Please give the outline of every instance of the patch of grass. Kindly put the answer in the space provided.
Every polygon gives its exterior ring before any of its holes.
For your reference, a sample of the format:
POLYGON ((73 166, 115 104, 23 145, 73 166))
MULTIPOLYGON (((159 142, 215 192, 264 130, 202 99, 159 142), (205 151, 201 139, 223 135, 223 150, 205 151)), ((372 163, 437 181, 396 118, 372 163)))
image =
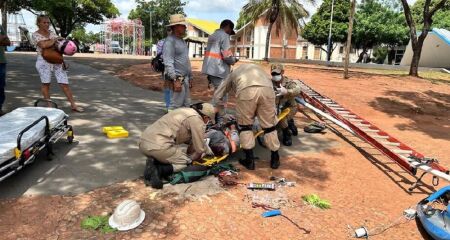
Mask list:
POLYGON ((95 230, 101 230, 99 231, 105 234, 115 232, 117 231, 117 229, 110 227, 108 221, 109 217, 107 216, 89 216, 84 219, 83 219, 81 223, 81 227, 82 229, 95 230))
POLYGON ((314 194, 310 194, 308 195, 303 195, 302 197, 303 201, 304 201, 310 205, 317 207, 321 209, 329 209, 331 208, 331 204, 326 200, 320 198, 318 195, 314 194))
MULTIPOLYGON (((419 75, 420 77, 428 80, 435 81, 450 82, 450 74, 442 72, 436 71, 419 71, 419 75)), ((409 71, 403 70, 392 70, 372 69, 358 69, 355 71, 359 71, 369 73, 384 75, 393 75, 404 76, 408 76, 409 71)))

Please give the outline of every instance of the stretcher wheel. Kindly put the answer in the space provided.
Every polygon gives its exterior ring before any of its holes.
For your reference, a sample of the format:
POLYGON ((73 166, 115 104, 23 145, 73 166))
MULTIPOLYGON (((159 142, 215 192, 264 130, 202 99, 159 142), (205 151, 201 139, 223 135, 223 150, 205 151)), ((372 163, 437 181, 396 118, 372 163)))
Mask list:
POLYGON ((73 136, 69 136, 67 137, 68 143, 73 143, 74 137, 73 136))

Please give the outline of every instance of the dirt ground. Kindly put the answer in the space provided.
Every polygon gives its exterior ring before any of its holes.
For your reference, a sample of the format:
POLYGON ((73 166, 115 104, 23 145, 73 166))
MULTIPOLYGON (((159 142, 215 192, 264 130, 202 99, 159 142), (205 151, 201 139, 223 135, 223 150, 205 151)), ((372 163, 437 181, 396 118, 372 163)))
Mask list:
MULTIPOLYGON (((410 194, 406 190, 414 179, 403 171, 394 163, 366 144, 344 133, 342 138, 329 131, 321 136, 325 142, 339 142, 336 147, 317 153, 311 152, 295 155, 283 156, 280 170, 273 171, 269 168, 268 157, 262 157, 257 163, 257 171, 241 171, 239 182, 244 183, 253 181, 266 182, 273 175, 297 182, 295 187, 285 187, 268 194, 272 197, 286 196, 289 201, 281 207, 282 213, 294 223, 283 217, 262 218, 261 213, 265 210, 252 207, 248 198, 254 194, 240 185, 226 188, 222 193, 198 199, 189 198, 189 186, 182 195, 162 194, 144 186, 142 180, 131 180, 75 196, 51 196, 25 197, 0 201, 0 233, 3 239, 226 239, 348 239, 350 230, 364 225, 370 229, 387 225, 402 215, 403 210, 415 204, 434 189, 430 187, 423 187, 410 194), (81 229, 80 220, 89 215, 110 214, 118 203, 127 198, 136 199, 147 214, 145 221, 140 227, 132 231, 108 234, 81 229), (315 193, 331 202, 332 209, 322 210, 305 205, 301 199, 301 195, 315 193)), ((286 76, 303 80, 317 91, 335 100, 425 155, 436 157, 446 166, 450 166, 450 161, 446 154, 450 145, 450 85, 414 78, 383 76, 352 72, 350 80, 343 80, 339 71, 329 71, 305 67, 287 66, 286 76)), ((121 78, 146 89, 160 90, 162 86, 160 75, 151 71, 148 63, 116 71, 121 78)), ((392 228, 372 239, 423 239, 416 222, 412 221, 392 228)), ((205 77, 200 74, 201 62, 194 61, 194 87, 192 91, 192 99, 209 100, 212 91, 208 90, 205 77)), ((297 124, 300 129, 310 121, 298 113, 297 124)), ((442 181, 438 188, 446 185, 442 181)))

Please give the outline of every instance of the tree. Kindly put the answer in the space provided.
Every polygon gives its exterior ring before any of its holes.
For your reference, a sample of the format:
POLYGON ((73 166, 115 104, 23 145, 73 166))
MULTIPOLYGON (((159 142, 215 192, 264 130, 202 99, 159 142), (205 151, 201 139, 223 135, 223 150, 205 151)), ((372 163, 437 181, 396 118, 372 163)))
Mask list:
POLYGON ((354 40, 352 41, 355 48, 362 50, 357 62, 361 62, 363 60, 363 56, 366 55, 368 50, 376 46, 384 44, 392 48, 401 45, 405 45, 409 39, 408 37, 407 24, 406 26, 403 13, 395 11, 377 0, 367 0, 358 6, 358 10, 355 16, 355 24, 353 32, 353 36, 354 40))
POLYGON ((150 9, 151 11, 152 40, 154 44, 158 39, 166 38, 167 32, 166 25, 169 25, 170 15, 177 14, 184 14, 183 7, 187 4, 183 1, 179 0, 151 0, 148 2, 144 0, 136 0, 137 7, 130 11, 128 18, 131 19, 141 19, 145 27, 145 35, 150 36, 150 9))
POLYGON ((94 33, 91 31, 87 33, 86 32, 85 28, 80 27, 73 30, 71 34, 72 38, 84 44, 91 44, 100 42, 100 33, 94 33))
POLYGON ((52 24, 57 31, 62 37, 66 37, 77 27, 82 27, 86 24, 99 24, 103 22, 104 18, 112 18, 119 15, 119 11, 111 1, 112 0, 27 0, 30 2, 26 9, 35 14, 42 12, 49 16, 52 24))
POLYGON ((239 17, 237 21, 236 28, 236 29, 240 29, 241 28, 252 20, 250 17, 251 16, 245 13, 247 12, 242 11, 239 13, 239 17))
POLYGON ((344 72, 344 79, 348 79, 349 77, 348 73, 349 59, 349 55, 351 47, 353 26, 355 11, 356 4, 356 0, 352 0, 351 2, 350 13, 349 18, 347 39, 345 53, 344 72))
MULTIPOLYGON (((437 11, 433 17, 433 21, 431 27, 432 28, 442 28, 450 30, 450 2, 446 2, 448 3, 441 9, 437 11)), ((417 0, 414 4, 411 9, 414 21, 417 23, 423 23, 423 11, 425 3, 425 0, 417 0)))
POLYGON ((403 7, 406 20, 409 27, 409 31, 413 55, 410 67, 409 75, 418 77, 418 67, 420 59, 423 43, 431 28, 433 21, 433 17, 438 10, 442 9, 449 5, 448 0, 437 0, 432 2, 431 0, 426 0, 421 10, 422 14, 422 22, 417 22, 413 18, 412 12, 407 0, 401 0, 403 7), (417 38, 417 29, 416 27, 418 23, 421 30, 420 34, 417 38))
MULTIPOLYGON (((330 20, 331 14, 331 10, 332 0, 324 0, 323 2, 317 11, 312 17, 310 22, 306 24, 302 33, 303 38, 307 39, 311 43, 322 46, 328 43, 329 29, 330 20)), ((332 30, 331 45, 333 46, 329 52, 328 49, 321 48, 327 53, 327 60, 329 61, 331 57, 331 54, 336 46, 335 43, 342 43, 346 41, 347 36, 348 22, 350 6, 350 2, 346 0, 335 0, 334 4, 334 8, 332 30)))
MULTIPOLYGON (((269 49, 270 39, 272 28, 275 24, 275 32, 278 36, 283 25, 289 31, 297 31, 299 24, 299 20, 309 16, 309 14, 302 4, 297 0, 249 0, 247 4, 243 8, 241 12, 243 12, 248 15, 252 22, 255 23, 263 14, 265 17, 265 21, 269 22, 268 31, 266 37, 265 56, 264 60, 268 61, 268 53, 269 49)), ((310 2, 314 2, 314 0, 310 0, 310 2)))

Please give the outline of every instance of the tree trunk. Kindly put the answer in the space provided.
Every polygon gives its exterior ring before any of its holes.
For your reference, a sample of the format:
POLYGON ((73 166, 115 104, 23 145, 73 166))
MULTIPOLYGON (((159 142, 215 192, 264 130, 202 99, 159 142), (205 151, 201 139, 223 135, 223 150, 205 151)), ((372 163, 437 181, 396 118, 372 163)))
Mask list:
POLYGON ((0 8, 1 6, 2 20, 2 26, 3 30, 7 36, 7 26, 8 28, 7 23, 7 3, 6 1, 2 1, 1 4, 0 8))
POLYGON ((349 18, 349 23, 348 34, 347 39, 345 56, 344 71, 344 79, 348 79, 349 78, 348 74, 349 56, 351 48, 351 42, 353 26, 353 21, 355 10, 355 0, 352 0, 351 5, 351 10, 349 18))
POLYGON ((264 61, 268 61, 268 54, 270 46, 270 41, 271 31, 274 23, 272 22, 270 22, 268 27, 268 31, 266 36, 266 40, 265 53, 264 61))
POLYGON ((426 24, 424 22, 424 27, 423 31, 419 37, 416 43, 417 44, 412 44, 413 56, 411 61, 409 75, 412 76, 419 77, 418 72, 419 65, 423 43, 428 33, 428 30, 430 30, 425 27, 426 24))

